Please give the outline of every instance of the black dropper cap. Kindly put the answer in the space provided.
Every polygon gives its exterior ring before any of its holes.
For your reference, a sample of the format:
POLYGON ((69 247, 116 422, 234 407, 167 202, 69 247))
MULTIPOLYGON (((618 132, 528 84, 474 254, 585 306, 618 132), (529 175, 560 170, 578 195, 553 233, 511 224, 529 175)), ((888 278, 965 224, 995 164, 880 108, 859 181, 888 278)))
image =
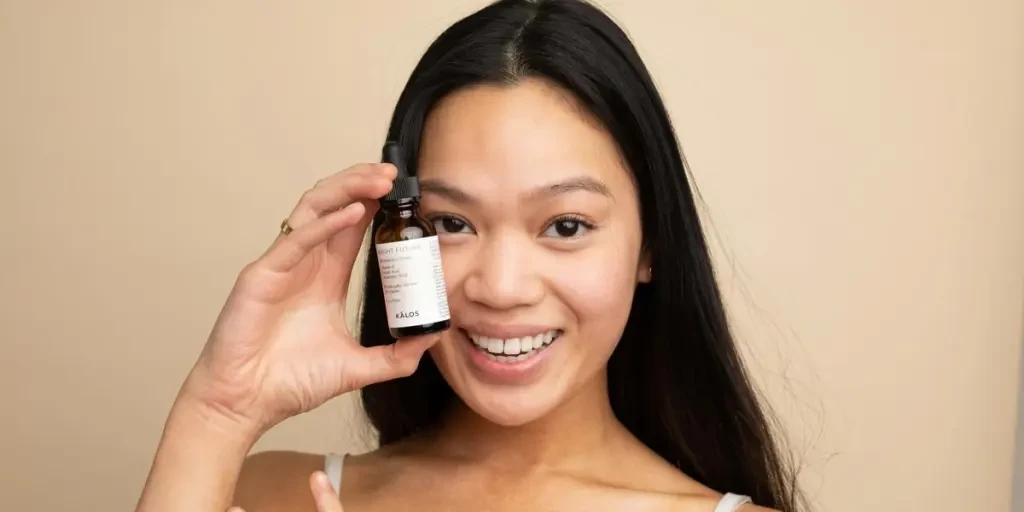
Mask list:
POLYGON ((397 176, 393 183, 393 189, 382 199, 385 201, 398 201, 404 199, 415 198, 419 198, 420 194, 418 180, 415 176, 409 176, 403 155, 401 146, 397 142, 391 141, 387 141, 382 150, 382 162, 394 165, 397 169, 397 176))

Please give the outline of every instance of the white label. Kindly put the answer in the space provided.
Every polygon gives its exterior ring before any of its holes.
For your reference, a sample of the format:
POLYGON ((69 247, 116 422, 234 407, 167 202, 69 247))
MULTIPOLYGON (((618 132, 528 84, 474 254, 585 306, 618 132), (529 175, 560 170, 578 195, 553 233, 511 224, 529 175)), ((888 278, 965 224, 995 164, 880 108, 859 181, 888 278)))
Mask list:
POLYGON ((444 321, 450 318, 438 240, 436 236, 375 245, 382 282, 389 328, 397 328, 415 326, 444 321))

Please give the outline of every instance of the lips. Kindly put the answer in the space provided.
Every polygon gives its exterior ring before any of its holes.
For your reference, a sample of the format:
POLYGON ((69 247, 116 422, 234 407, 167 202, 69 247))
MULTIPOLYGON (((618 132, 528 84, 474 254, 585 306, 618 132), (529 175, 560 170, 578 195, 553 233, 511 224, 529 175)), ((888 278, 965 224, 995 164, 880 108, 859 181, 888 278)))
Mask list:
POLYGON ((506 385, 526 385, 534 382, 543 375, 549 359, 559 351, 551 349, 560 345, 558 341, 565 332, 557 329, 517 327, 490 328, 486 334, 467 330, 463 328, 457 329, 465 343, 465 348, 462 352, 477 378, 486 383, 506 385))

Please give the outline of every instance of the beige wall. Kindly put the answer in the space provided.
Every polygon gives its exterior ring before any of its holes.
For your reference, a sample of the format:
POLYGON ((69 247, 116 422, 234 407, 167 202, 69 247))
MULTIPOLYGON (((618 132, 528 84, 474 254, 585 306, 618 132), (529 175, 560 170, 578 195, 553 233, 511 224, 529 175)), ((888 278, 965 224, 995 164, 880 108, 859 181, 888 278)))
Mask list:
MULTIPOLYGON (((1017 0, 810 2, 608 0, 605 4, 635 38, 667 100, 708 208, 727 295, 759 378, 783 412, 807 465, 803 481, 820 510, 1008 510, 1021 332, 1024 245, 1024 4, 1017 0)), ((0 0, 0 380, 0 510, 126 510, 134 504, 176 388, 198 351, 238 269, 262 250, 299 193, 318 178, 357 161, 375 159, 390 110, 413 64, 436 32, 483 2, 473 0, 284 2, 92 0, 88 2, 0 0)), ((361 447, 347 397, 279 427, 257 447, 326 451, 361 447)))

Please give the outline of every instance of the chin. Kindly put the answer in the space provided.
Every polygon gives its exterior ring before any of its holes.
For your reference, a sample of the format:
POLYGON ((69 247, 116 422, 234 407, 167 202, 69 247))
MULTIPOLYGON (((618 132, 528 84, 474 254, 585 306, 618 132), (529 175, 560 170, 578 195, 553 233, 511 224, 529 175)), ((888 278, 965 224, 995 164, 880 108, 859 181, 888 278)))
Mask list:
POLYGON ((481 417, 492 423, 503 426, 512 427, 528 424, 545 416, 558 405, 559 401, 554 397, 544 397, 536 396, 530 389, 512 390, 496 393, 483 389, 455 389, 456 393, 468 407, 481 417))
POLYGON ((431 348, 430 353, 441 374, 464 403, 477 414, 493 423, 504 426, 518 426, 540 419, 558 406, 565 394, 565 381, 557 370, 566 368, 565 349, 571 341, 564 330, 553 328, 519 327, 492 328, 485 334, 480 334, 481 329, 469 329, 458 327, 446 332, 442 342, 431 348))

